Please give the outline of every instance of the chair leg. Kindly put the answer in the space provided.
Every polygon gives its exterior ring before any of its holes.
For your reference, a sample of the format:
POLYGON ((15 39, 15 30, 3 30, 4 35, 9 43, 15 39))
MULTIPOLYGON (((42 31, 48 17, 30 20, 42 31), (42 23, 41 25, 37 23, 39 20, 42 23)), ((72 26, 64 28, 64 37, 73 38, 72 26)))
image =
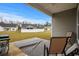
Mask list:
POLYGON ((66 55, 65 50, 64 52, 65 57, 66 55))
POLYGON ((44 46, 44 57, 45 55, 45 44, 44 46))
POLYGON ((47 50, 47 56, 49 56, 48 48, 46 48, 47 50))
POLYGON ((57 57, 57 52, 56 55, 57 57))
POLYGON ((46 55, 45 52, 46 49, 47 55, 48 57, 49 55, 48 49, 44 44, 44 57, 46 55))

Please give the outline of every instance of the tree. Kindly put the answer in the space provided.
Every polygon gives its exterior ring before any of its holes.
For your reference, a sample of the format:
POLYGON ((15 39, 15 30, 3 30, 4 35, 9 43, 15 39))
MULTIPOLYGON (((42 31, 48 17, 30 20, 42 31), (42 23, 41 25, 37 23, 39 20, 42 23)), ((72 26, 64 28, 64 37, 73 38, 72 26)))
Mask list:
POLYGON ((20 33, 21 31, 21 24, 18 24, 18 27, 17 29, 20 33))
POLYGON ((51 26, 51 25, 48 21, 47 23, 46 21, 45 26, 51 26))

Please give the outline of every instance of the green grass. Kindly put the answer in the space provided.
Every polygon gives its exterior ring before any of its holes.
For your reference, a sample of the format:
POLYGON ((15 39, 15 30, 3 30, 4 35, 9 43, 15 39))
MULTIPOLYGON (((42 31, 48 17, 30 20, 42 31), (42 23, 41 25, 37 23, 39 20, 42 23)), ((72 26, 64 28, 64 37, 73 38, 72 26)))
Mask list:
POLYGON ((50 32, 51 31, 39 32, 25 32, 27 33, 15 32, 6 31, 4 32, 0 32, 0 36, 2 34, 8 34, 9 35, 11 40, 9 41, 12 42, 17 41, 30 38, 35 37, 37 37, 45 39, 49 39, 51 35, 50 32))

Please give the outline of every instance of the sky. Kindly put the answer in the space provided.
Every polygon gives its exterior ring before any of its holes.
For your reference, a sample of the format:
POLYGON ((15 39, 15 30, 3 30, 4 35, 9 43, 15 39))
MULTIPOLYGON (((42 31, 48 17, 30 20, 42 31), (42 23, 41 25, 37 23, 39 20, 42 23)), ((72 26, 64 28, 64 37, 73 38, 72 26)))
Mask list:
POLYGON ((32 7, 27 4, 19 3, 0 3, 0 17, 1 17, 8 20, 11 20, 20 21, 18 20, 22 21, 26 21, 34 23, 39 23, 43 24, 47 22, 51 22, 51 17, 40 11, 32 7))

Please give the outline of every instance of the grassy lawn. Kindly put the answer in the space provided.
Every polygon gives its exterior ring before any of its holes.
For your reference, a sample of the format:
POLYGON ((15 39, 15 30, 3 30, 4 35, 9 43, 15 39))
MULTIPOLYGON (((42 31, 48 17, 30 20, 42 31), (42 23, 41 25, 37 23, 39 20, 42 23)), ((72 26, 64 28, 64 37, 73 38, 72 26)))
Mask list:
POLYGON ((15 32, 6 31, 4 32, 0 32, 0 36, 2 34, 8 34, 9 35, 11 40, 9 41, 12 42, 20 40, 26 39, 34 37, 37 37, 45 39, 49 39, 51 35, 50 32, 51 31, 41 32, 25 32, 27 33, 15 32))

